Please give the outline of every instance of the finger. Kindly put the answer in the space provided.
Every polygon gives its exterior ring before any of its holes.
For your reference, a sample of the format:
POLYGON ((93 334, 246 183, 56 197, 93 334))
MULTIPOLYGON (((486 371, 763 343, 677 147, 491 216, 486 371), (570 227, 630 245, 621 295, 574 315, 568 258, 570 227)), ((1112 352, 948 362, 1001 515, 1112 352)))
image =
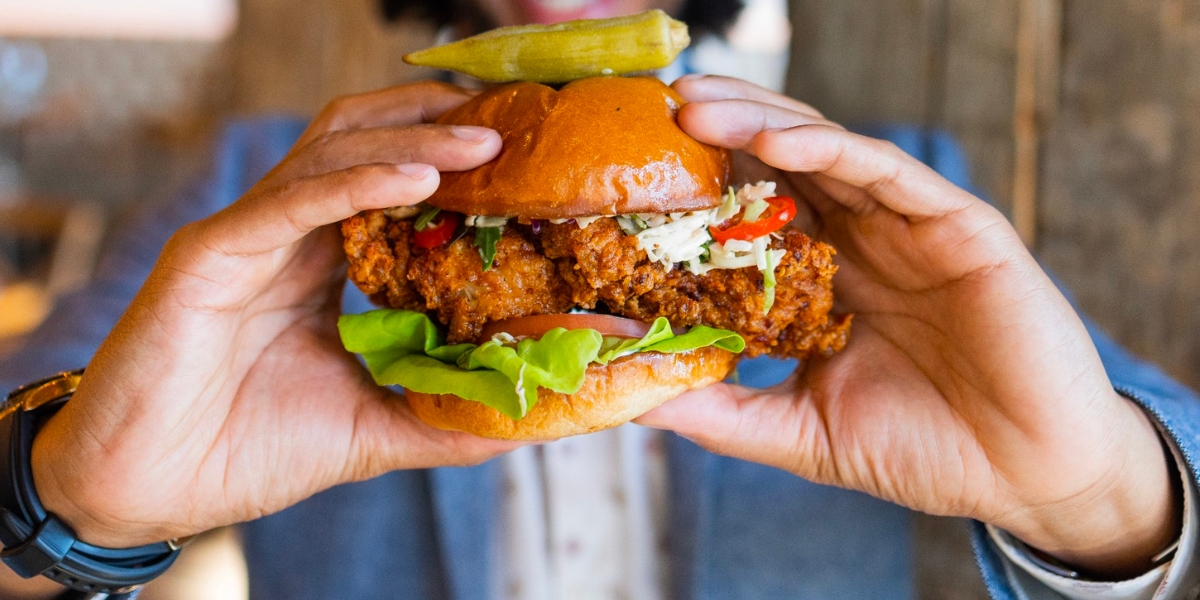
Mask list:
POLYGON ((775 106, 817 118, 824 118, 822 113, 808 104, 741 79, 712 75, 689 74, 677 79, 671 86, 689 102, 706 102, 736 99, 750 100, 775 106))
POLYGON ((832 194, 852 211, 859 212, 871 209, 877 202, 896 212, 911 218, 929 218, 942 216, 968 207, 978 202, 973 196, 949 182, 925 165, 905 153, 892 143, 855 134, 823 124, 812 124, 761 132, 751 141, 748 149, 766 164, 787 171, 820 174, 863 191, 865 194, 832 194))
POLYGON ((354 445, 350 455, 352 479, 365 479, 398 469, 429 468, 443 466, 467 466, 474 465, 531 443, 488 439, 461 432, 440 430, 426 424, 417 417, 403 398, 384 389, 375 387, 377 400, 366 402, 357 410, 354 445))
POLYGON ((205 245, 221 254, 230 256, 251 255, 272 251, 295 243, 312 231, 322 226, 335 223, 365 210, 415 204, 424 200, 436 190, 439 182, 438 171, 431 166, 422 164, 369 164, 290 181, 285 185, 249 195, 202 223, 199 232, 205 245))
POLYGON ((827 433, 811 404, 783 396, 773 389, 757 390, 726 384, 717 384, 703 389, 691 391, 658 407, 635 420, 640 425, 673 431, 712 452, 784 469, 811 480, 834 484, 828 464, 830 456, 827 433))
POLYGON ((402 127, 389 127, 331 132, 317 137, 282 163, 264 179, 268 182, 280 182, 349 168, 355 165, 381 163, 403 164, 408 163, 428 164, 442 171, 462 171, 474 168, 494 158, 501 149, 502 142, 498 133, 492 129, 469 126, 415 125, 402 127))
POLYGON ((754 151, 751 144, 757 135, 764 131, 818 124, 833 127, 841 127, 822 118, 773 105, 750 100, 720 100, 711 102, 690 103, 681 108, 678 115, 678 121, 682 129, 697 140, 716 146, 754 151))
POLYGON ((432 122, 443 113, 460 105, 476 93, 457 86, 438 82, 426 81, 360 94, 340 97, 330 102, 311 123, 297 143, 297 147, 302 146, 321 134, 335 131, 416 124, 432 122))

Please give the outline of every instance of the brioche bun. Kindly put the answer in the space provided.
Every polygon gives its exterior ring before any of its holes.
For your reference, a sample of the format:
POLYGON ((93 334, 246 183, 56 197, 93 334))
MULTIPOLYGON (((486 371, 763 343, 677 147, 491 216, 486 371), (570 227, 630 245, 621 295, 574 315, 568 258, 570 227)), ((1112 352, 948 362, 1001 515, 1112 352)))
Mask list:
POLYGON ((439 118, 436 123, 490 127, 498 131, 504 142, 499 157, 471 171, 443 173, 438 190, 428 201, 432 206, 465 214, 545 219, 640 213, 680 212, 718 207, 729 176, 730 151, 700 143, 679 129, 675 115, 684 101, 674 90, 654 78, 644 77, 593 77, 572 82, 557 90, 541 84, 522 82, 493 87, 439 118))
POLYGON ((690 389, 701 388, 723 380, 736 365, 737 354, 710 346, 679 354, 647 352, 627 356, 603 366, 594 364, 587 369, 583 388, 572 395, 539 389, 538 401, 523 419, 515 421, 486 405, 447 394, 426 394, 409 391, 405 394, 412 409, 427 424, 441 429, 462 431, 482 437, 505 440, 543 441, 598 431, 625 423, 690 389))

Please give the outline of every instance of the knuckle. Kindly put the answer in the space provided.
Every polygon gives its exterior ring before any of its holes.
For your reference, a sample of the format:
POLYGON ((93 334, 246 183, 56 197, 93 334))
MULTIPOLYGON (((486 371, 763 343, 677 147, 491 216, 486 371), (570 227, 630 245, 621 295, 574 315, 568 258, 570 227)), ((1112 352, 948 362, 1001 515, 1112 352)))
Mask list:
POLYGON ((881 140, 876 140, 876 147, 879 152, 891 156, 904 155, 903 150, 894 142, 890 140, 881 140))
POLYGON ((297 179, 291 179, 283 182, 270 193, 275 201, 285 202, 289 199, 298 196, 303 195, 307 186, 307 182, 306 178, 301 178, 297 179))
POLYGON ((353 166, 341 172, 342 177, 344 182, 358 186, 366 186, 371 187, 383 183, 392 170, 388 165, 380 164, 363 164, 353 166))
POLYGON ((684 77, 686 78, 681 78, 672 83, 672 87, 678 92, 686 97, 690 94, 686 93, 696 88, 703 78, 704 77, 684 77))
POLYGON ((354 101, 352 96, 342 95, 332 99, 320 110, 310 126, 311 130, 326 133, 339 130, 344 128, 344 116, 350 109, 354 101))
POLYGON ((333 146, 338 139, 343 135, 340 131, 332 130, 325 131, 315 136, 306 146, 304 150, 311 153, 319 154, 323 153, 333 146))
POLYGON ((420 121, 430 121, 434 115, 427 114, 424 100, 442 97, 459 97, 465 100, 470 96, 469 92, 463 88, 447 83, 425 80, 402 85, 392 89, 399 101, 417 105, 421 107, 421 116, 420 121))
POLYGON ((166 243, 170 247, 177 247, 182 245, 186 246, 197 237, 202 226, 200 222, 191 222, 182 226, 173 233, 166 243))
POLYGON ((346 94, 336 96, 328 102, 322 110, 320 114, 334 116, 345 113, 355 103, 355 96, 346 94))
POLYGON ((883 166, 883 171, 870 183, 866 187, 867 191, 876 194, 881 194, 886 190, 895 186, 901 179, 904 172, 904 165, 899 162, 891 162, 883 166))
POLYGON ((364 210, 371 199, 384 191, 394 170, 390 165, 376 164, 354 166, 339 173, 340 178, 334 183, 345 190, 352 207, 357 210, 364 210))
POLYGON ((298 151, 295 156, 289 157, 289 171, 301 173, 308 172, 318 172, 329 169, 332 165, 336 164, 336 157, 344 153, 342 141, 346 134, 342 129, 332 129, 317 134, 298 151))
POLYGON ((189 223, 184 225, 175 231, 167 241, 160 255, 170 260, 197 256, 212 248, 212 230, 209 220, 202 220, 189 223))

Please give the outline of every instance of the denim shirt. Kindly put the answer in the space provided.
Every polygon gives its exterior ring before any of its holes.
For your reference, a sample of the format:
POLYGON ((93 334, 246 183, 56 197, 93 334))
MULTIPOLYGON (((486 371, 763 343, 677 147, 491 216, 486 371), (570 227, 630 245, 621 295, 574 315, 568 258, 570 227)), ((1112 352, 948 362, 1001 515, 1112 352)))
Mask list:
MULTIPOLYGON (((674 597, 683 598, 722 598, 903 599, 912 597, 910 511, 863 494, 814 484, 776 469, 708 453, 674 435, 667 444, 671 495, 671 567, 674 597)), ((279 513, 242 525, 253 600, 294 600, 340 598, 447 598, 483 600, 487 595, 499 473, 496 460, 476 467, 397 471, 372 480, 335 487, 279 513)), ((284 156, 305 125, 285 117, 233 121, 220 135, 208 174, 167 202, 144 207, 118 227, 99 262, 97 276, 88 287, 62 298, 45 324, 32 334, 22 349, 0 363, 0 385, 8 389, 55 372, 85 366, 144 280, 165 241, 180 225, 206 217, 233 202, 284 156)), ((1134 358, 1089 323, 1089 329, 1114 385, 1145 408, 1181 449, 1194 482, 1200 447, 1200 398, 1153 367, 1134 358)), ((962 152, 948 135, 890 126, 863 132, 891 140, 960 186, 969 186, 962 152)), ((1018 598, 1001 556, 979 523, 972 525, 979 565, 988 590, 998 600, 1018 598)), ((785 378, 795 362, 762 358, 744 361, 739 369, 742 384, 765 387, 785 378)), ((362 312, 369 305, 351 285, 345 296, 345 312, 362 312)))

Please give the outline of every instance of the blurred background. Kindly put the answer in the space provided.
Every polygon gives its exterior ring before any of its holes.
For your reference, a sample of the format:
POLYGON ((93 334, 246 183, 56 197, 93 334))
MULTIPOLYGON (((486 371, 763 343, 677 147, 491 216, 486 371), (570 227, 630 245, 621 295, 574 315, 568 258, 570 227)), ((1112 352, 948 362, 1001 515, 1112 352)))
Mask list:
MULTIPOLYGON (((1046 266, 1073 290, 1082 309, 1128 347, 1193 386, 1200 386, 1200 182, 1200 0, 892 0, 887 2, 748 0, 748 8, 724 40, 695 48, 709 71, 729 70, 784 89, 845 123, 899 122, 947 130, 961 141, 970 157, 976 189, 1004 210, 1046 266), (751 73, 721 62, 730 49, 757 66, 751 73)), ((401 63, 402 53, 430 45, 437 33, 417 19, 383 20, 376 0, 150 0, 0 0, 0 353, 14 350, 16 336, 39 323, 57 296, 87 282, 108 225, 139 204, 163 198, 205 164, 210 141, 222 122, 234 116, 265 113, 311 115, 335 95, 367 90, 432 75, 401 63)), ((916 521, 919 598, 985 598, 960 523, 923 517, 916 521)), ((171 579, 155 584, 143 598, 236 599, 245 595, 232 532, 219 532, 188 553, 171 579)))

